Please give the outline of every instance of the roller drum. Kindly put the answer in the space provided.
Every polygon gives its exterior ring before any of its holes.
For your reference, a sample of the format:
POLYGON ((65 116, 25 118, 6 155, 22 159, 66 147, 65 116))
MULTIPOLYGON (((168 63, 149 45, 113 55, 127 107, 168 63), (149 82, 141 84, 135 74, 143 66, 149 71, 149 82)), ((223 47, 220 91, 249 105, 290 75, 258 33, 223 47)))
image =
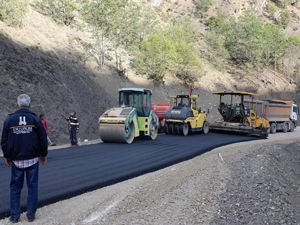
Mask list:
POLYGON ((131 129, 126 131, 125 126, 123 125, 111 125, 113 124, 101 125, 100 123, 100 138, 103 142, 112 143, 127 143, 129 144, 133 142, 134 138, 134 129, 133 125, 131 125, 131 129))

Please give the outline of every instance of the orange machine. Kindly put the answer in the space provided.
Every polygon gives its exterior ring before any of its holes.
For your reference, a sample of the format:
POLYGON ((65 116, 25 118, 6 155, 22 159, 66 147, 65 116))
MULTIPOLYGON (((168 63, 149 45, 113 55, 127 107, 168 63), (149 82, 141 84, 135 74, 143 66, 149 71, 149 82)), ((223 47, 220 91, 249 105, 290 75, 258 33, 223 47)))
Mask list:
POLYGON ((160 131, 164 131, 165 125, 165 119, 166 113, 169 109, 171 106, 170 104, 166 103, 152 103, 151 106, 152 111, 154 111, 158 117, 159 119, 160 131))

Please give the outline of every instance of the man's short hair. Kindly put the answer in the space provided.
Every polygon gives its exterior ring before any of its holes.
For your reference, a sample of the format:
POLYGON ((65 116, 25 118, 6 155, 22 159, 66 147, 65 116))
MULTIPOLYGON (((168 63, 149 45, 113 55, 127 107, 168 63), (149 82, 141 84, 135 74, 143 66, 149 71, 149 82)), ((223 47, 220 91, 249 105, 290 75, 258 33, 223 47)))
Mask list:
POLYGON ((31 100, 30 96, 29 96, 26 94, 22 94, 18 96, 17 99, 17 103, 19 107, 29 107, 31 102, 31 100))

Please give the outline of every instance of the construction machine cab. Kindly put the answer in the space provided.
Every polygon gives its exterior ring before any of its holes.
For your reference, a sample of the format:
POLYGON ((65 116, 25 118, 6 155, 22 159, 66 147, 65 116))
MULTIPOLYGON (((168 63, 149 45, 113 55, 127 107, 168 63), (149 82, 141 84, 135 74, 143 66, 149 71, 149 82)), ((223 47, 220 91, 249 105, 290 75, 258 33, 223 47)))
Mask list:
MULTIPOLYGON (((247 117, 252 114, 254 113, 253 108, 253 99, 255 95, 254 93, 246 92, 217 92, 213 94, 215 94, 220 96, 220 103, 218 109, 218 110, 222 116, 225 122, 229 122, 244 123, 247 121, 247 117), (251 98, 252 106, 251 104, 246 106, 245 103, 245 96, 247 96, 251 98), (224 101, 224 96, 229 96, 230 99, 227 99, 227 101, 224 101)), ((251 115, 254 116, 256 115, 251 115)))
POLYGON ((147 117, 150 115, 151 109, 151 98, 152 92, 150 89, 136 88, 121 88, 123 89, 119 89, 119 106, 124 107, 132 107, 136 109, 137 111, 138 116, 147 117))
POLYGON ((175 96, 171 96, 171 104, 179 109, 180 108, 187 107, 192 109, 193 110, 198 110, 198 96, 196 95, 190 95, 192 96, 186 95, 177 95, 175 96))

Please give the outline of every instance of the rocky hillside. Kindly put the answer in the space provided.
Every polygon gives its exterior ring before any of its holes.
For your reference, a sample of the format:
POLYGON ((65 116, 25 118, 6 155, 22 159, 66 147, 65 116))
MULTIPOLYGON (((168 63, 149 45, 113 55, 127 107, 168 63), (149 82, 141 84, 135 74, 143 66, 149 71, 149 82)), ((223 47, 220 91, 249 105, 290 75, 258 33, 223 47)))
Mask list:
MULTIPOLYGON (((124 54, 126 72, 126 76, 120 76, 114 66, 114 51, 108 51, 106 63, 100 68, 95 58, 87 56, 86 44, 95 44, 90 30, 79 29, 75 26, 68 26, 56 23, 53 19, 40 13, 31 3, 29 9, 22 22, 22 27, 10 26, 0 20, 0 87, 1 91, 0 100, 1 109, 0 114, 0 132, 4 120, 7 114, 13 112, 16 108, 16 97, 22 93, 27 93, 32 96, 32 108, 37 114, 44 113, 48 121, 52 139, 59 143, 68 142, 67 124, 62 115, 68 115, 72 110, 77 112, 81 125, 80 139, 93 139, 98 137, 97 119, 105 109, 117 104, 117 89, 125 86, 148 87, 153 89, 154 93, 153 97, 154 101, 167 101, 167 96, 179 93, 186 93, 188 89, 180 80, 171 74, 167 74, 164 85, 155 85, 145 76, 138 75, 135 70, 130 64, 130 57, 124 54)), ((199 93, 202 107, 213 109, 215 104, 215 99, 210 93, 215 90, 226 89, 238 89, 255 91, 264 97, 289 98, 299 99, 299 90, 298 86, 300 58, 299 49, 295 48, 288 52, 282 62, 280 70, 274 71, 272 67, 268 67, 258 70, 241 68, 230 64, 222 69, 212 63, 208 56, 208 47, 200 41, 202 60, 205 73, 195 83, 195 92, 199 93)), ((250 7, 255 6, 256 2, 243 0, 227 1, 215 1, 213 5, 202 18, 195 17, 193 13, 195 9, 194 1, 188 0, 153 0, 144 2, 154 8, 162 23, 171 17, 189 16, 192 20, 193 25, 200 35, 204 36, 208 29, 207 24, 208 18, 213 15, 217 6, 237 16, 250 7)), ((284 31, 288 35, 299 35, 299 9, 290 5, 288 9, 293 18, 284 31)))

